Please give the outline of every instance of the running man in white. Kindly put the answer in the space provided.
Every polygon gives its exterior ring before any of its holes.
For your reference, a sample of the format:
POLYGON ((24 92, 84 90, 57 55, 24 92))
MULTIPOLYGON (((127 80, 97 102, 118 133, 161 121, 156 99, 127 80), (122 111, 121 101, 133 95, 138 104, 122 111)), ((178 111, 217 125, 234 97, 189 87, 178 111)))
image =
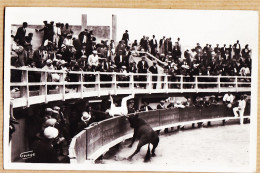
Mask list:
POLYGON ((108 112, 110 116, 114 117, 116 115, 127 115, 128 113, 127 102, 129 99, 133 99, 135 94, 130 95, 126 97, 122 98, 121 104, 122 105, 118 107, 114 104, 113 99, 110 93, 109 93, 111 104, 110 110, 109 108, 106 112, 108 112))
POLYGON ((236 112, 239 112, 240 118, 240 122, 242 125, 243 121, 244 111, 246 106, 246 102, 243 95, 241 95, 240 98, 240 100, 238 100, 239 104, 238 103, 238 107, 234 107, 233 110, 233 114, 234 112, 235 117, 238 117, 238 113, 236 112))

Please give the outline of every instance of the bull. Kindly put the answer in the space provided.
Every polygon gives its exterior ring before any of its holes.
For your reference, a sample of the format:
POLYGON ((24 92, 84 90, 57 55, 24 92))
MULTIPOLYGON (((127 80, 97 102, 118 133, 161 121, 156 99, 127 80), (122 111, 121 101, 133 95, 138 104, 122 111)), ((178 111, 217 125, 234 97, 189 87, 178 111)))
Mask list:
POLYGON ((143 119, 139 118, 139 115, 137 114, 133 114, 135 115, 125 116, 128 118, 130 125, 131 128, 134 128, 134 132, 133 137, 131 143, 128 147, 132 147, 133 144, 136 139, 140 140, 139 141, 139 142, 136 149, 133 154, 128 157, 128 160, 131 160, 133 156, 139 152, 142 146, 148 144, 148 149, 145 157, 144 160, 146 162, 150 160, 151 156, 150 154, 152 154, 152 156, 155 156, 155 150, 158 145, 159 141, 159 138, 157 133, 152 129, 150 125, 146 123, 143 119), (151 153, 150 152, 150 144, 154 145, 153 146, 151 153))

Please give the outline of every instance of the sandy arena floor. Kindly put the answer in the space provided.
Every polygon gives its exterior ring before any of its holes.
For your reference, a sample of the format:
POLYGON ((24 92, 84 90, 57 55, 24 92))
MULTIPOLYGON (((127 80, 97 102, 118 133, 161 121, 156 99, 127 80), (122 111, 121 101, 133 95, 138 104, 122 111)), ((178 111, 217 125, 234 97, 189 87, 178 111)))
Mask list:
POLYGON ((114 154, 104 158, 100 163, 107 164, 116 164, 139 165, 152 166, 156 165, 161 166, 170 166, 172 170, 176 170, 187 167, 192 168, 220 168, 224 170, 229 170, 233 168, 240 169, 238 168, 244 169, 249 166, 249 140, 250 124, 242 125, 235 124, 237 125, 216 126, 208 128, 200 128, 183 130, 178 132, 173 132, 166 134, 160 135, 160 142, 156 150, 156 157, 152 157, 150 162, 144 163, 143 160, 147 150, 147 145, 143 146, 138 154, 134 156, 131 162, 125 159, 135 151, 138 142, 135 142, 132 148, 127 148, 128 142, 121 144, 120 148, 114 154))

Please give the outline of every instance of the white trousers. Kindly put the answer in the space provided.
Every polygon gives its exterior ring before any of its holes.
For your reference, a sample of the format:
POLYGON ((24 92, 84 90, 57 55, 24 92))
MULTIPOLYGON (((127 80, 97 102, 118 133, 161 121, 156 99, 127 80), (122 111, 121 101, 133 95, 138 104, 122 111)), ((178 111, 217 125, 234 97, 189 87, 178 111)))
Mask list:
POLYGON ((244 115, 244 109, 238 107, 234 107, 233 110, 233 114, 234 112, 235 117, 239 117, 237 116, 243 117, 244 115), (239 116, 238 113, 237 112, 239 112, 239 116))

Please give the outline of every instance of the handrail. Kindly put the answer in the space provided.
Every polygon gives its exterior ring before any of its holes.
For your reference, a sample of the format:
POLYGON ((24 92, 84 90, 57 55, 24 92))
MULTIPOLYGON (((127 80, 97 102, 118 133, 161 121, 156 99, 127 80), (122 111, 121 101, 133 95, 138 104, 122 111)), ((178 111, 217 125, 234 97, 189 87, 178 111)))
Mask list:
POLYGON ((111 92, 111 94, 129 94, 129 90, 138 94, 169 93, 183 93, 187 92, 191 93, 206 92, 212 93, 232 91, 233 92, 251 92, 251 76, 188 76, 181 75, 173 76, 166 74, 138 73, 132 73, 104 72, 68 71, 68 73, 63 70, 52 70, 31 68, 25 67, 17 68, 11 67, 11 70, 21 71, 21 82, 10 82, 10 88, 18 87, 21 92, 11 92, 11 95, 14 99, 14 108, 19 107, 26 106, 28 107, 33 104, 46 103, 50 101, 54 101, 79 98, 102 96, 104 96, 111 92), (41 77, 36 81, 31 81, 29 75, 33 74, 33 72, 38 72, 41 77), (59 81, 49 81, 47 77, 52 74, 59 74, 59 81), (65 81, 65 77, 69 74, 74 74, 76 79, 72 81, 65 81), (39 90, 30 91, 31 86, 40 87, 39 90), (157 84, 155 89, 153 89, 153 84, 157 84), (51 86, 57 87, 51 90, 51 86), (70 88, 75 88, 72 92, 70 88), (108 77, 109 79, 104 79, 104 77, 108 77), (88 77, 92 75, 92 79, 88 77))

